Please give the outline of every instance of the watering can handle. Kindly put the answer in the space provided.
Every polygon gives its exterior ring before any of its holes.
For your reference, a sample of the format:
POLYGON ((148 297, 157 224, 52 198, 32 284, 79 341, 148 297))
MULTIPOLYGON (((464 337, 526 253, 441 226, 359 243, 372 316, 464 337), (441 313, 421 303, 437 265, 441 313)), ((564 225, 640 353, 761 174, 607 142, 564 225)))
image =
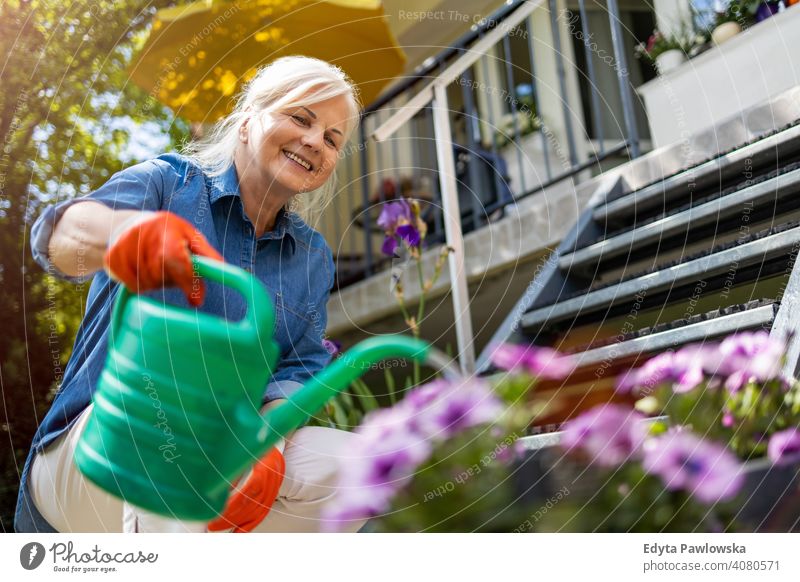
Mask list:
MULTIPOLYGON (((258 279, 242 269, 214 259, 193 254, 192 259, 193 267, 197 274, 205 278, 233 288, 240 292, 244 297, 248 305, 247 313, 239 323, 231 322, 231 326, 240 326, 245 331, 257 333, 262 330, 271 333, 274 326, 274 312, 271 299, 258 279)), ((120 285, 119 295, 114 305, 112 314, 111 329, 112 334, 116 334, 120 327, 125 305, 131 293, 124 285, 120 285)))

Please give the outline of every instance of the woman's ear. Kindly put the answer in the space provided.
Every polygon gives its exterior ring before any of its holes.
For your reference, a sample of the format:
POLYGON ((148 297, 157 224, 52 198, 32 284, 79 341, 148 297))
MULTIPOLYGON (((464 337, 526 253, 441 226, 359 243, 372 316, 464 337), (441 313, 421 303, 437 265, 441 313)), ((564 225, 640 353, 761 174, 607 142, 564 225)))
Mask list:
POLYGON ((248 116, 242 122, 239 128, 239 140, 243 143, 247 143, 249 138, 249 132, 248 125, 251 118, 252 117, 248 116))

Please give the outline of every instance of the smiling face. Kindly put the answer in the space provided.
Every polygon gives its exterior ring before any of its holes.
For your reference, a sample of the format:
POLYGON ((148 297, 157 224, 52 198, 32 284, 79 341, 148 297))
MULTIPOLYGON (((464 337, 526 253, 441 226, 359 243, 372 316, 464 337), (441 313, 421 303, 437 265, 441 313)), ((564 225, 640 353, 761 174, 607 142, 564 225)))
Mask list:
POLYGON ((248 119, 240 128, 240 145, 235 159, 240 182, 261 195, 268 194, 287 199, 298 193, 315 190, 320 187, 329 179, 339 157, 339 151, 343 147, 349 119, 351 113, 346 96, 340 96, 308 105, 270 112, 263 112, 248 119))

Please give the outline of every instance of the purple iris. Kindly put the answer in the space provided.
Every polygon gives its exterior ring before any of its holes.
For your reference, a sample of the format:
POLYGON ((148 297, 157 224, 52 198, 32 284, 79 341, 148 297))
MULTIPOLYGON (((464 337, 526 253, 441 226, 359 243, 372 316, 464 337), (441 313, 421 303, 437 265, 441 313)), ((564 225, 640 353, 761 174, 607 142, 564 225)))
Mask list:
POLYGON ((643 465, 646 471, 660 477, 669 490, 684 490, 706 504, 729 500, 737 494, 742 485, 744 479, 741 465, 732 453, 724 447, 698 438, 686 430, 672 429, 660 437, 649 440, 644 449, 643 465))
POLYGON ((797 460, 800 455, 800 430, 796 427, 781 431, 772 435, 769 441, 768 448, 768 458, 775 464, 786 464, 797 460))
POLYGON ((407 224, 411 222, 412 218, 411 208, 405 198, 397 201, 384 204, 377 222, 378 226, 384 230, 387 234, 392 235, 396 232, 397 227, 402 224, 407 224))
POLYGON ((594 408, 584 413, 567 423, 560 444, 568 450, 583 449, 591 458, 591 462, 604 466, 617 466, 629 460, 637 453, 646 434, 646 430, 641 421, 645 418, 641 414, 630 408, 614 404, 606 404, 594 408))
POLYGON ((421 234, 419 230, 414 224, 414 217, 410 206, 404 198, 397 201, 384 204, 383 208, 377 221, 378 226, 384 230, 386 236, 382 245, 382 252, 387 255, 394 256, 400 241, 404 241, 409 247, 418 247, 421 242, 421 234))
POLYGON ((575 363, 572 358, 550 348, 545 347, 502 344, 492 350, 492 363, 502 369, 514 372, 524 371, 538 378, 559 380, 568 377, 575 369, 575 363))

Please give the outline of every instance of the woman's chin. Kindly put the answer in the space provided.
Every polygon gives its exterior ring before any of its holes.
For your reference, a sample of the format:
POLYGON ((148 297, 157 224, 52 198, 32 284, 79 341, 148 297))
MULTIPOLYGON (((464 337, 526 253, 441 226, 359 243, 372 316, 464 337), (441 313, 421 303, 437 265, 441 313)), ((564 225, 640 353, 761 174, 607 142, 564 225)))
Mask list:
POLYGON ((295 194, 311 191, 319 187, 316 180, 310 175, 303 179, 299 178, 296 176, 279 176, 278 182, 287 190, 295 194))

